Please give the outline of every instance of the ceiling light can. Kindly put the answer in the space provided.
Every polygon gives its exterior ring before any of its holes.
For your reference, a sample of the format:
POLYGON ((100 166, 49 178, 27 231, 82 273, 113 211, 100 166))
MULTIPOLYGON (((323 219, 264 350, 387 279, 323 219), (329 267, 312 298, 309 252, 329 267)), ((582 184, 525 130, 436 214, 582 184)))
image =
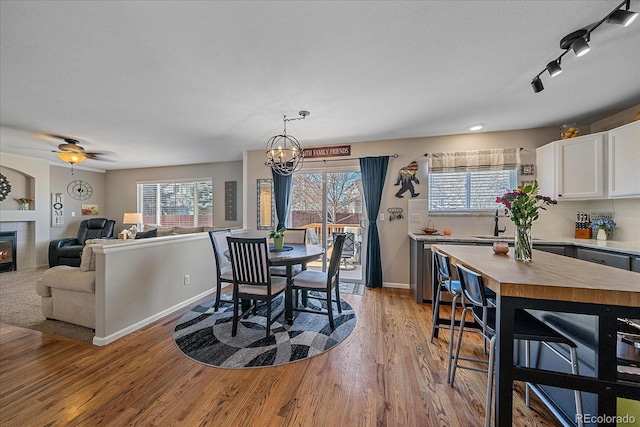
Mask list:
POLYGON ((555 60, 550 62, 549 62, 546 67, 551 77, 557 76, 558 74, 562 73, 562 69, 559 63, 559 61, 555 60))
POLYGON ((473 125, 468 128, 471 131, 478 131, 484 128, 484 124, 480 123, 478 124, 473 125))
POLYGON ((543 84, 540 78, 538 77, 536 77, 532 80, 531 85, 535 93, 538 93, 545 89, 544 88, 543 84))

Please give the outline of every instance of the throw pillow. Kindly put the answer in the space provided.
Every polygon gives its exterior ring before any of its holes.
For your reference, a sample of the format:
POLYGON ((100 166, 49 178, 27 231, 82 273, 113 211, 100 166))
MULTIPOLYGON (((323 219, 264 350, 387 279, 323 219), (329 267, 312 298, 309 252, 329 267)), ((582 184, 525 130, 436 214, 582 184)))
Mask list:
POLYGON ((157 237, 157 229, 147 230, 149 231, 140 232, 136 233, 135 239, 139 239, 148 238, 157 237))

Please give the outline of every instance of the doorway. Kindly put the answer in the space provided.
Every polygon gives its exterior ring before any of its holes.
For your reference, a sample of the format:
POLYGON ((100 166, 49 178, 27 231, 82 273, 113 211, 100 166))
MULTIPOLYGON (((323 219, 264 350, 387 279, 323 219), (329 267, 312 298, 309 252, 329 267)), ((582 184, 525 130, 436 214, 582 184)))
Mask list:
POLYGON ((309 264, 308 268, 326 271, 332 251, 333 233, 346 233, 347 235, 340 265, 340 278, 347 281, 363 283, 362 275, 364 258, 362 252, 365 247, 366 230, 363 212, 364 204, 361 175, 358 167, 307 170, 294 174, 292 182, 291 209, 289 216, 292 228, 307 228, 307 242, 325 247, 325 256, 319 261, 309 264))

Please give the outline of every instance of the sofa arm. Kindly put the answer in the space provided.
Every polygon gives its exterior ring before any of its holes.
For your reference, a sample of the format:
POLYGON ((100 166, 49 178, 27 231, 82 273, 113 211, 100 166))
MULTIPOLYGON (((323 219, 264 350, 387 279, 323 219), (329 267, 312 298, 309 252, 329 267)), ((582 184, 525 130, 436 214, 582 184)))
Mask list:
MULTIPOLYGON (((95 293, 95 271, 82 271, 80 268, 61 265, 46 270, 41 278, 37 283, 37 289, 39 289, 44 293, 51 292, 45 288, 51 288, 77 292, 95 293)), ((39 295, 44 296, 40 292, 39 295)))
POLYGON ((80 243, 77 238, 64 238, 60 239, 57 239, 50 241, 49 246, 48 257, 49 263, 49 267, 53 267, 59 265, 58 247, 59 248, 63 246, 74 245, 79 245, 80 243))

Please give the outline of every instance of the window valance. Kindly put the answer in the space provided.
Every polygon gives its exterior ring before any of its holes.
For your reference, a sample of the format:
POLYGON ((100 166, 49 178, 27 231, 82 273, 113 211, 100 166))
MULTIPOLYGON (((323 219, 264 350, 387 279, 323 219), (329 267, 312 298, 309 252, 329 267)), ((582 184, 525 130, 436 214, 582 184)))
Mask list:
POLYGON ((435 173, 468 172, 490 170, 515 170, 520 162, 520 148, 508 148, 506 149, 498 149, 478 150, 459 152, 429 153, 427 157, 428 159, 428 173, 435 173))

